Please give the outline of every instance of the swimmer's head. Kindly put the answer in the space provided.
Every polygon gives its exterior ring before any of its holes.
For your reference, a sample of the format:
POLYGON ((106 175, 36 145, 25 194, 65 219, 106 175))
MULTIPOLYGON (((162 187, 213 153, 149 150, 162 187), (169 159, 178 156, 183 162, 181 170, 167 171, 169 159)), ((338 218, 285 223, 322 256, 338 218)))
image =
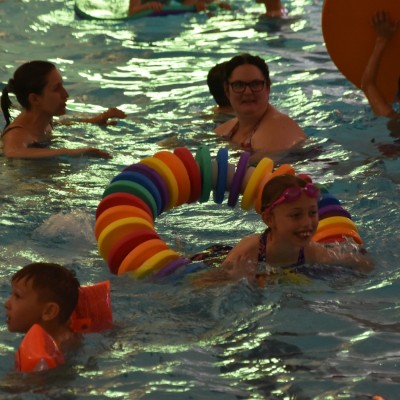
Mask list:
POLYGON ((227 62, 223 62, 218 64, 211 68, 207 76, 207 82, 209 90, 218 106, 223 107, 230 106, 230 102, 226 95, 224 88, 225 64, 226 66, 227 62))
POLYGON ((55 263, 44 263, 38 262, 29 264, 24 267, 15 273, 12 278, 12 284, 20 281, 31 282, 31 287, 37 294, 38 300, 42 302, 52 302, 57 304, 59 308, 57 318, 60 323, 67 323, 78 302, 80 284, 76 277, 75 272, 55 263))
POLYGON ((270 87, 271 83, 269 75, 269 69, 267 63, 263 59, 258 56, 254 56, 245 52, 234 57, 226 63, 225 68, 225 84, 229 81, 230 76, 237 67, 242 65, 249 64, 253 65, 259 69, 263 75, 265 79, 267 87, 270 87))
POLYGON ((12 79, 10 79, 7 85, 3 90, 1 100, 1 107, 5 117, 8 126, 10 119, 9 109, 12 104, 7 93, 14 93, 19 103, 26 109, 30 109, 29 96, 31 94, 41 94, 43 90, 48 82, 48 76, 51 71, 55 69, 55 65, 47 61, 31 61, 22 65, 16 70, 12 79))
POLYGON ((280 175, 273 178, 264 186, 261 201, 261 211, 262 213, 271 211, 277 205, 297 200, 303 192, 309 197, 317 200, 319 196, 319 191, 317 187, 304 179, 294 175, 284 174, 285 175, 280 175))

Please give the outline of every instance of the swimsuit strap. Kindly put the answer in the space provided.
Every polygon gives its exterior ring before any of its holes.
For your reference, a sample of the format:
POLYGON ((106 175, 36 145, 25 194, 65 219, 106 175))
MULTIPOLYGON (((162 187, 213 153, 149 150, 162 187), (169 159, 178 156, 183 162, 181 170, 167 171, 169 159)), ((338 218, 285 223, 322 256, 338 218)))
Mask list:
POLYGON ((4 129, 1 135, 2 138, 6 133, 7 133, 14 129, 19 128, 24 128, 21 126, 16 125, 14 126, 9 126, 4 129))
MULTIPOLYGON (((260 125, 265 115, 267 114, 269 108, 268 105, 266 109, 253 127, 249 136, 245 138, 245 139, 241 144, 242 147, 246 149, 250 149, 252 148, 251 143, 253 137, 260 125)), ((228 140, 232 140, 232 139, 239 129, 239 121, 237 121, 235 125, 232 128, 227 134, 222 136, 223 138, 228 140)))
MULTIPOLYGON (((267 244, 268 234, 270 229, 268 228, 260 235, 259 242, 259 246, 258 261, 261 262, 267 262, 266 257, 267 244)), ((304 247, 302 247, 299 251, 298 259, 296 263, 291 267, 296 267, 305 264, 305 260, 304 247)))
POLYGON ((222 135, 223 138, 227 140, 231 140, 237 131, 239 127, 239 121, 236 122, 236 123, 228 133, 224 135, 222 135))
POLYGON ((260 236, 259 240, 259 244, 258 261, 261 262, 266 262, 266 255, 267 241, 267 237, 269 230, 269 228, 267 228, 260 236))

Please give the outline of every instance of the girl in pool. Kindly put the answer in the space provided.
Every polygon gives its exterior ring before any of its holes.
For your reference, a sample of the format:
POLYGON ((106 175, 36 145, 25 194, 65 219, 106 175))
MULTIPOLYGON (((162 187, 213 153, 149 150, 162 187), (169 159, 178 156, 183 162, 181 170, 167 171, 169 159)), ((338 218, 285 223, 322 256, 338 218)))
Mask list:
MULTIPOLYGON (((111 158, 110 153, 91 147, 87 148, 65 149, 67 148, 53 149, 47 147, 50 141, 53 124, 53 117, 64 115, 66 111, 66 102, 69 96, 63 85, 62 77, 54 65, 46 61, 32 61, 22 65, 15 71, 14 76, 3 90, 1 98, 1 106, 6 122, 6 126, 1 136, 3 144, 3 152, 6 157, 15 158, 36 158, 51 157, 63 155, 70 156, 80 156, 84 155, 96 157, 111 158), (9 93, 14 93, 17 99, 24 109, 11 124, 10 113, 11 102, 9 98, 9 93)), ((113 122, 109 122, 109 118, 124 118, 126 114, 116 108, 111 108, 101 114, 94 117, 75 121, 106 125, 113 122)))
POLYGON ((262 198, 261 217, 268 228, 261 234, 253 234, 242 239, 230 252, 220 267, 207 272, 194 282, 205 284, 209 284, 246 277, 251 281, 255 279, 259 263, 264 263, 270 269, 274 270, 291 267, 295 272, 295 268, 305 264, 334 264, 352 268, 361 272, 366 273, 373 269, 373 261, 361 251, 344 253, 339 249, 340 243, 337 250, 331 245, 329 248, 322 244, 311 240, 318 226, 318 205, 319 191, 316 186, 299 177, 291 175, 280 175, 270 180, 263 189, 262 198))
POLYGON ((214 130, 220 136, 246 149, 250 149, 263 155, 287 151, 305 140, 306 136, 298 124, 287 115, 277 110, 269 101, 271 82, 269 76, 269 69, 264 60, 259 57, 245 53, 234 57, 225 64, 225 91, 236 116, 219 126, 214 130))

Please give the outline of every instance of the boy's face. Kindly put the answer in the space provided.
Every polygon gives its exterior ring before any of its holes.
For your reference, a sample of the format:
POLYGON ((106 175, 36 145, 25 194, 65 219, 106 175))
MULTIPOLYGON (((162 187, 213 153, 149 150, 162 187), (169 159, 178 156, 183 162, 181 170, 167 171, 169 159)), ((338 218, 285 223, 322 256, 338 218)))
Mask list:
POLYGON ((12 291, 11 295, 5 303, 6 315, 6 321, 9 331, 12 332, 26 333, 30 329, 33 324, 42 322, 42 316, 44 308, 46 304, 45 302, 39 300, 37 292, 32 288, 32 279, 27 280, 26 278, 24 278, 12 282, 12 291))

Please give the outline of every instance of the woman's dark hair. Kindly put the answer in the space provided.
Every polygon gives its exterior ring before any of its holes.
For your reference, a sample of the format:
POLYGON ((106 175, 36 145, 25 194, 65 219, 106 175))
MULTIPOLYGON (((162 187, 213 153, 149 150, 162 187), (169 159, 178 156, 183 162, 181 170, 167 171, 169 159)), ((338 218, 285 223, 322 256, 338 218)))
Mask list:
POLYGON ((299 177, 294 175, 285 174, 283 175, 279 175, 275 177, 268 181, 264 187, 262 192, 261 205, 261 211, 263 211, 276 201, 288 187, 296 187, 303 188, 307 185, 307 181, 299 177))
POLYGON ((258 56, 254 56, 245 52, 234 57, 226 63, 225 68, 225 82, 227 83, 231 75, 235 68, 242 65, 249 64, 256 66, 262 73, 266 81, 267 87, 271 85, 269 74, 269 69, 267 63, 263 59, 258 56))
POLYGON ((9 110, 12 104, 9 98, 9 93, 14 93, 19 103, 26 109, 30 109, 29 98, 30 93, 41 94, 48 81, 48 75, 55 67, 55 65, 46 61, 30 61, 20 66, 15 72, 13 78, 9 80, 7 85, 3 89, 1 99, 1 108, 6 121, 6 126, 8 126, 10 122, 10 112, 9 110))

